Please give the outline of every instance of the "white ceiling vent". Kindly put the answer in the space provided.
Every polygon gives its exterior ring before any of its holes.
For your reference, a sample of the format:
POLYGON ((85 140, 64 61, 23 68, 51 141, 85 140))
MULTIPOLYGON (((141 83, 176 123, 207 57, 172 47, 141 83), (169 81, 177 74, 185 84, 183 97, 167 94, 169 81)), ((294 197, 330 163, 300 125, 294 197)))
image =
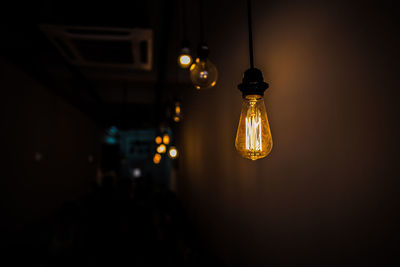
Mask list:
POLYGON ((131 70, 138 70, 151 71, 153 59, 153 33, 151 29, 104 28, 102 27, 84 27, 70 26, 48 25, 40 25, 40 27, 47 37, 58 49, 68 62, 75 65, 83 67, 120 68, 131 70))

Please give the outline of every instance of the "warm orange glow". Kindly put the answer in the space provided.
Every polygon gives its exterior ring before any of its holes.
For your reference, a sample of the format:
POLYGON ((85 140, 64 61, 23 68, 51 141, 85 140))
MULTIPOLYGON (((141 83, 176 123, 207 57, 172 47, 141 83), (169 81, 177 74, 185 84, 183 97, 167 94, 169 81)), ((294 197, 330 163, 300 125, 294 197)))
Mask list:
POLYGON ((169 150, 168 154, 170 158, 175 159, 178 155, 178 150, 175 148, 177 147, 171 146, 169 150))
POLYGON ((236 150, 245 158, 256 160, 264 157, 268 155, 272 149, 272 138, 268 121, 264 102, 262 96, 256 95, 247 95, 243 102, 241 114, 237 131, 235 143, 236 150))
POLYGON ((161 160, 161 155, 157 153, 156 153, 153 158, 154 165, 155 164, 159 164, 161 160))
POLYGON ((164 144, 160 144, 157 148, 157 152, 161 154, 165 153, 166 151, 166 146, 164 144))
POLYGON ((166 146, 167 145, 170 143, 170 138, 168 134, 164 134, 163 138, 163 142, 166 146))
POLYGON ((192 61, 192 57, 188 54, 180 54, 178 58, 178 63, 181 68, 187 68, 191 65, 192 61))
POLYGON ((155 139, 156 144, 161 144, 162 140, 163 139, 159 136, 158 135, 155 139))
POLYGON ((174 116, 173 120, 175 121, 173 122, 179 122, 180 120, 181 119, 177 116, 174 116))
POLYGON ((181 109, 179 104, 176 104, 175 109, 175 114, 178 115, 181 113, 181 109))

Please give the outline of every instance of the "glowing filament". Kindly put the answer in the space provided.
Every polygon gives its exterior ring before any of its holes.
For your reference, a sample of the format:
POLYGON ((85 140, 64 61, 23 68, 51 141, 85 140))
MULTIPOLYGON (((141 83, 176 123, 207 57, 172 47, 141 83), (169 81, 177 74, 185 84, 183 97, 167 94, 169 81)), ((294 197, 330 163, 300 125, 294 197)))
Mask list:
POLYGON ((253 107, 252 106, 249 116, 245 118, 246 122, 246 149, 250 151, 261 151, 262 149, 262 138, 261 133, 262 135, 261 120, 261 115, 259 109, 255 112, 253 107))

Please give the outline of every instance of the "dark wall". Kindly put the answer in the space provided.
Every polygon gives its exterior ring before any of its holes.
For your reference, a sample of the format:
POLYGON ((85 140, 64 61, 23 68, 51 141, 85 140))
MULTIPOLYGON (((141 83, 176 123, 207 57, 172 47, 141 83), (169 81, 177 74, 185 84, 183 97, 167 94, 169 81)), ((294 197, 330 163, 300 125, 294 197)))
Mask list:
POLYGON ((2 129, 0 137, 3 156, 1 160, 1 211, 2 242, 18 242, 18 234, 31 224, 40 221, 65 202, 75 200, 90 189, 90 181, 95 180, 98 148, 97 131, 95 124, 82 113, 14 66, 0 60, 1 116, 2 129), (41 160, 37 161, 34 156, 38 151, 42 156, 41 160), (93 155, 94 163, 89 163, 89 155, 93 155), (9 236, 14 240, 6 240, 9 236))
POLYGON ((399 261, 399 232, 396 219, 399 170, 399 140, 398 106, 399 93, 398 54, 399 41, 396 20, 400 9, 390 1, 369 2, 365 1, 254 1, 254 27, 255 65, 263 71, 266 81, 270 83, 265 98, 274 144, 272 152, 267 158, 254 162, 241 158, 235 151, 234 142, 241 104, 241 95, 237 88, 243 73, 249 66, 245 1, 207 1, 207 37, 211 52, 210 57, 219 69, 220 77, 215 90, 196 92, 189 89, 184 99, 185 119, 183 123, 181 160, 184 177, 179 180, 179 194, 204 237, 230 266, 363 266, 367 265, 388 266, 391 261, 399 261))

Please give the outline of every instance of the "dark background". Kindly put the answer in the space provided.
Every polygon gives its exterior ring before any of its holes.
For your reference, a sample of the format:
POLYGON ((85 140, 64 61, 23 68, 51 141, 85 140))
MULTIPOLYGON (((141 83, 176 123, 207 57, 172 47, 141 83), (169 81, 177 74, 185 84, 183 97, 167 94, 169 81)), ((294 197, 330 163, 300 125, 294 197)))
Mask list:
MULTIPOLYGON (((114 124, 120 124, 129 128, 148 128, 156 124, 161 104, 177 93, 181 97, 184 119, 179 129, 180 165, 176 188, 178 197, 199 234, 210 249, 228 266, 395 266, 400 264, 398 205, 399 185, 399 121, 398 117, 399 83, 399 4, 394 1, 253 1, 255 63, 271 86, 264 95, 275 148, 267 158, 253 162, 241 158, 234 150, 234 139, 240 112, 241 96, 237 88, 243 73, 248 67, 248 46, 245 1, 205 1, 206 38, 210 48, 210 58, 218 67, 219 79, 213 90, 198 92, 189 86, 188 73, 177 68, 176 59, 181 39, 179 1, 154 1, 134 2, 69 2, 34 1, 2 7, 0 80, 2 129, 1 210, 2 247, 24 242, 27 227, 48 215, 64 203, 78 198, 89 191, 100 161, 100 137, 104 128, 114 124), (68 64, 37 28, 40 23, 151 28, 155 30, 154 71, 149 74, 133 74, 134 78, 110 76, 89 80, 68 64), (129 89, 127 124, 121 122, 121 106, 124 87, 129 89), (43 153, 43 159, 40 163, 33 161, 36 151, 43 153), (94 155, 94 163, 88 163, 88 155, 94 155), (145 76, 146 83, 138 82, 145 76)), ((193 51, 198 41, 198 3, 190 0, 187 4, 187 29, 193 51)))

